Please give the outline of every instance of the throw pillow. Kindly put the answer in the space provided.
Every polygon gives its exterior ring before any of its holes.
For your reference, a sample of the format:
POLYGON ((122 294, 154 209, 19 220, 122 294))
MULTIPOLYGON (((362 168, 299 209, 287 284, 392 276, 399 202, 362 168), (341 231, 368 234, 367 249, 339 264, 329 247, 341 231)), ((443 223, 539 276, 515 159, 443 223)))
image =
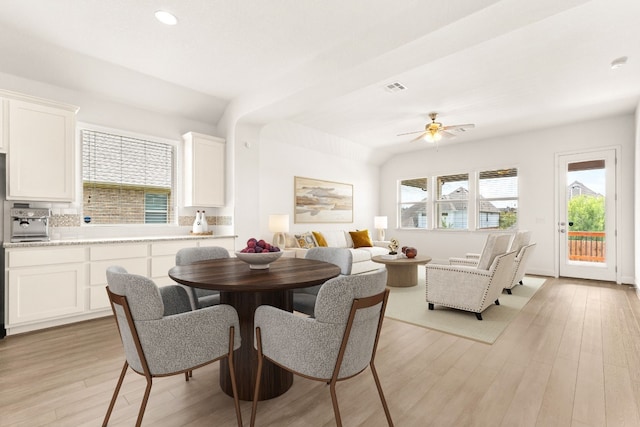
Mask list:
POLYGON ((308 232, 306 233, 300 234, 296 234, 295 236, 297 241, 300 248, 304 248, 308 249, 310 248, 317 247, 318 245, 312 233, 308 232))
POLYGON ((364 230, 354 231, 350 231, 349 233, 353 241, 353 248, 366 247, 371 247, 373 246, 368 230, 364 230))
POLYGON ((326 247, 328 246, 327 242, 322 233, 313 231, 312 233, 319 247, 326 247))

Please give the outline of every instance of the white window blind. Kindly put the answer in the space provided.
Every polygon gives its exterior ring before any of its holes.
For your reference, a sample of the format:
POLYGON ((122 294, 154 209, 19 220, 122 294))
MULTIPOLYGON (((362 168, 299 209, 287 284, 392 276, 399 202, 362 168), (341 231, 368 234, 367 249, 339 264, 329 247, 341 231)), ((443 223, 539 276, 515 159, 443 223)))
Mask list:
POLYGON ((90 217, 93 224, 118 224, 172 222, 171 206, 173 178, 174 148, 171 144, 152 141, 93 130, 83 129, 81 133, 82 147, 83 204, 85 217, 90 217), (150 211, 158 211, 158 200, 167 200, 168 207, 161 209, 166 212, 160 219, 157 215, 150 215, 150 211))

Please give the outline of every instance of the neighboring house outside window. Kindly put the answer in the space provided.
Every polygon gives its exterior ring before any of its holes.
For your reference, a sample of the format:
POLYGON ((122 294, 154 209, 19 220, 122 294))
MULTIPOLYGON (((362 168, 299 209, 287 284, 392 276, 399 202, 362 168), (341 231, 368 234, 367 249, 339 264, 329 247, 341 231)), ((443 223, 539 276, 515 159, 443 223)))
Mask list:
POLYGON ((399 208, 400 228, 413 228, 426 229, 428 226, 428 186, 428 182, 427 178, 417 178, 413 179, 403 180, 400 182, 399 201, 399 208))
POLYGON ((83 209, 83 216, 90 218, 91 224, 143 224, 160 223, 165 224, 174 222, 173 202, 174 196, 173 186, 174 178, 174 145, 167 143, 148 140, 87 129, 82 129, 81 134, 82 147, 83 209))
POLYGON ((516 168, 494 170, 480 172, 478 176, 478 192, 477 199, 478 229, 512 229, 517 225, 518 209, 518 176, 516 168))
POLYGON ((468 229, 468 200, 469 174, 457 174, 455 175, 440 176, 436 178, 437 187, 436 214, 437 221, 435 227, 439 229, 468 229))

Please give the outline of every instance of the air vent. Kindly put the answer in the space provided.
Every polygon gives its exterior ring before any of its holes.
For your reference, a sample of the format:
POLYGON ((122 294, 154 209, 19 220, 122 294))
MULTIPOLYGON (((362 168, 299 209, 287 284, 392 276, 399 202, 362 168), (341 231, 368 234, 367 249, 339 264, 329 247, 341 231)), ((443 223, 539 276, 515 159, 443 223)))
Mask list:
POLYGON ((385 87, 386 90, 390 92, 397 92, 402 91, 407 89, 404 85, 398 82, 392 82, 394 83, 387 84, 385 87))

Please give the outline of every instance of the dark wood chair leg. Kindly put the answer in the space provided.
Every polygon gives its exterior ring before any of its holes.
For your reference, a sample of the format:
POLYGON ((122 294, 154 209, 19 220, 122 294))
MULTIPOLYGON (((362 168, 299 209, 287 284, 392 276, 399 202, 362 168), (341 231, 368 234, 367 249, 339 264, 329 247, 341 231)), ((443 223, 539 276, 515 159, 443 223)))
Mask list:
POLYGON ((479 320, 483 320, 482 317, 481 313, 475 313, 477 319, 479 320))
POLYGON ((260 385, 261 380, 261 376, 263 361, 263 357, 261 341, 261 336, 260 329, 259 326, 256 330, 256 344, 258 355, 258 362, 256 378, 256 382, 254 392, 254 396, 252 404, 252 409, 250 422, 250 426, 253 427, 255 426, 255 420, 256 416, 260 385))
POLYGON ((500 303, 498 299, 495 300, 495 305, 500 305, 500 303))
POLYGON ((142 423, 142 421, 147 404, 149 398, 150 392, 152 385, 152 379, 151 377, 147 377, 147 384, 141 405, 139 411, 138 417, 136 423, 136 427, 140 427, 142 423))
POLYGON ((335 386, 336 382, 334 381, 333 380, 330 384, 330 391, 334 413, 336 421, 336 426, 338 427, 342 427, 341 419, 338 405, 336 392, 335 390, 335 386))
POLYGON ((510 289, 506 289, 507 294, 511 295, 512 294, 512 290, 510 289))
POLYGON ((103 421, 102 427, 106 427, 111 414, 113 409, 122 384, 127 371, 129 365, 127 361, 125 361, 118 381, 107 412, 103 421))
POLYGON ((430 310, 434 310, 434 304, 432 303, 428 303, 428 309, 430 310))
POLYGON ((394 426, 388 406, 383 393, 382 387, 373 362, 371 362, 370 367, 374 378, 378 391, 385 413, 389 426, 392 427, 394 426))

